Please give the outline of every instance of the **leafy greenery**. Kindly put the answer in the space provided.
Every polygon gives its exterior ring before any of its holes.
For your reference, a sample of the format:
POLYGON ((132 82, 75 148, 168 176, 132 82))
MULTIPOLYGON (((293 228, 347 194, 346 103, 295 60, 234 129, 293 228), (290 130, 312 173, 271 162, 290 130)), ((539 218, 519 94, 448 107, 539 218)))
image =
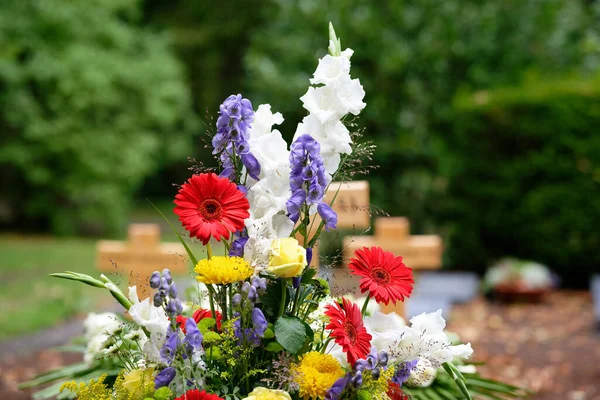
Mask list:
POLYGON ((448 199, 445 218, 451 228, 448 255, 452 263, 477 270, 488 260, 508 255, 533 259, 560 273, 568 286, 586 281, 589 274, 597 270, 600 260, 597 250, 600 246, 600 238, 596 222, 600 216, 600 137, 594 133, 600 123, 600 76, 588 79, 576 77, 557 80, 533 78, 517 87, 464 94, 456 99, 457 117, 453 136, 447 141, 455 156, 448 160, 443 171, 448 181, 448 199))
POLYGON ((2 223, 22 228, 49 229, 57 233, 96 233, 121 228, 125 223, 130 200, 145 178, 166 162, 185 157, 195 123, 181 65, 170 52, 168 38, 141 26, 139 2, 128 0, 77 1, 57 0, 39 1, 0 2, 0 167, 3 177, 0 186, 2 193, 2 223))

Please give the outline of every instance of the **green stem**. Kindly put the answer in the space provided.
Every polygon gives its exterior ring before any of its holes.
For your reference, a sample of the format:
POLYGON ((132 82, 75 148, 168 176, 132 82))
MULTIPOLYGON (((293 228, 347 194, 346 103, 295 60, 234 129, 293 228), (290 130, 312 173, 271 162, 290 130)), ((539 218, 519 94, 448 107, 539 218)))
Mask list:
POLYGON ((282 288, 282 294, 280 307, 279 314, 280 317, 284 315, 287 292, 287 283, 285 279, 281 278, 282 288))
POLYGON ((367 295, 367 298, 366 298, 361 311, 362 316, 364 317, 366 314, 367 307, 370 299, 371 298, 370 295, 367 295))
POLYGON ((212 248, 210 243, 209 241, 206 245, 207 253, 207 257, 209 261, 212 257, 212 248))
POLYGON ((293 301, 292 314, 293 315, 295 315, 298 307, 299 306, 300 290, 302 286, 303 285, 299 285, 295 292, 295 296, 293 301))

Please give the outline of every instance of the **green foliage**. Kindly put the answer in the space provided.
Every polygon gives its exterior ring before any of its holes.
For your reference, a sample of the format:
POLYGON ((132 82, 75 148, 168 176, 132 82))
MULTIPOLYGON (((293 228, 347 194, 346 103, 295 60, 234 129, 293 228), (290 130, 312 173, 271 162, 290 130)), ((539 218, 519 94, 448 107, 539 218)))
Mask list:
POLYGON ((533 78, 518 87, 463 94, 456 99, 457 116, 453 135, 447 139, 454 155, 444 166, 444 173, 448 181, 448 199, 445 217, 450 223, 449 257, 452 264, 474 269, 483 268, 488 260, 508 255, 535 260, 560 273, 567 286, 584 283, 591 272, 598 271, 600 238, 596 224, 600 216, 600 136, 596 134, 600 121, 600 76, 592 79, 577 77, 555 80, 533 78))
POLYGON ((149 175, 166 162, 186 155, 191 131, 195 122, 180 63, 170 54, 168 38, 141 27, 139 2, 135 0, 106 0, 82 1, 53 0, 43 1, 0 2, 0 160, 3 221, 17 227, 48 228, 57 233, 93 233, 118 229, 126 223, 125 217, 132 195, 149 175))
POLYGON ((288 1, 280 0, 264 10, 269 22, 255 33, 245 61, 251 77, 248 82, 257 102, 268 102, 285 115, 284 129, 288 134, 295 130, 294 125, 305 114, 298 99, 307 90, 309 77, 316 66, 315 58, 326 54, 327 42, 322 39, 330 19, 342 39, 342 46, 356 50, 352 59, 353 76, 359 77, 365 88, 367 105, 358 122, 366 127, 367 138, 372 138, 378 146, 375 161, 381 167, 371 175, 373 202, 392 214, 409 216, 418 230, 426 229, 438 204, 437 197, 443 192, 444 183, 436 174, 438 158, 443 157, 438 145, 449 133, 443 124, 453 120, 455 116, 451 101, 459 87, 485 88, 515 82, 526 69, 539 65, 549 72, 577 65, 590 53, 598 50, 593 40, 588 40, 588 33, 593 19, 582 1, 554 0, 535 2, 520 0, 475 2, 459 0, 439 1, 384 1, 375 6, 368 0, 345 0, 326 2, 316 0, 288 1), (583 42, 591 44, 584 48, 583 42))
POLYGON ((296 354, 301 350, 305 343, 307 338, 307 334, 304 323, 298 317, 288 317, 282 316, 277 319, 274 327, 274 331, 277 342, 285 349, 291 353, 296 354))

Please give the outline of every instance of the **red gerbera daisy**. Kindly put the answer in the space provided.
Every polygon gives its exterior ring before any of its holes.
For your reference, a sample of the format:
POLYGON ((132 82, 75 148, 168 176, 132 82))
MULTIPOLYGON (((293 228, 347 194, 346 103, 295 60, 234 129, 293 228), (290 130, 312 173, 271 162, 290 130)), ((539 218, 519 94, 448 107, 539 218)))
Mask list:
POLYGON ((219 177, 212 172, 192 176, 188 181, 181 186, 174 202, 176 206, 174 210, 185 229, 190 232, 190 236, 198 238, 206 246, 212 235, 218 242, 222 238, 229 239, 231 232, 235 232, 244 228, 244 220, 249 217, 249 203, 244 194, 237 189, 236 185, 226 178, 219 177))
POLYGON ((215 394, 210 394, 208 393, 204 390, 201 391, 197 389, 193 389, 195 390, 189 390, 182 396, 175 399, 176 400, 224 400, 217 395, 215 394))
POLYGON ((330 323, 325 328, 332 330, 331 335, 335 338, 335 342, 342 347, 343 351, 347 354, 347 360, 353 367, 357 360, 366 358, 371 348, 370 342, 372 338, 364 326, 361 313, 357 305, 342 297, 342 303, 341 307, 338 303, 326 306, 325 313, 330 319, 330 323))
POLYGON ((355 252, 355 258, 351 259, 348 267, 354 275, 361 276, 360 284, 361 292, 364 293, 368 291, 370 296, 375 298, 378 303, 385 303, 386 305, 390 302, 404 301, 404 297, 409 297, 412 291, 414 282, 413 276, 411 268, 406 267, 402 261, 402 257, 397 257, 391 252, 384 251, 379 247, 372 247, 360 249, 355 252))
MULTIPOLYGON (((195 311, 192 317, 197 324, 202 320, 206 318, 212 318, 212 314, 211 310, 200 308, 195 311)), ((184 334, 186 333, 185 324, 188 318, 180 315, 176 319, 177 323, 182 330, 184 334)), ((222 314, 217 310, 215 310, 216 318, 216 325, 217 331, 221 331, 222 314)))

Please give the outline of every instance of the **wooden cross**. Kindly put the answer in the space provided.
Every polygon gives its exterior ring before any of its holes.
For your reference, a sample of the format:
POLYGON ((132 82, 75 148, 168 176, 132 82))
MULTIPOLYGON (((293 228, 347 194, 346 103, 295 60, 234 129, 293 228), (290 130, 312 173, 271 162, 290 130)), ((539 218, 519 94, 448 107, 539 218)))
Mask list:
POLYGON ((181 243, 160 243, 160 227, 155 224, 130 224, 128 231, 128 242, 103 240, 97 242, 97 269, 103 272, 115 272, 121 271, 127 275, 129 280, 129 285, 137 285, 139 298, 144 298, 149 295, 148 280, 152 272, 168 268, 175 274, 188 272, 188 265, 187 254, 181 243), (114 269, 116 264, 118 270, 114 269))
MULTIPOLYGON (((370 226, 370 220, 369 185, 368 181, 352 181, 348 182, 332 182, 329 187, 323 200, 328 203, 335 198, 332 208, 337 214, 338 218, 337 228, 354 228, 365 229, 370 226)), ((315 268, 319 269, 319 259, 318 242, 313 248, 313 257, 310 265, 315 268)), ((321 221, 320 215, 316 214, 312 218, 310 236, 314 234, 321 221)), ((296 238, 303 245, 303 239, 301 235, 297 233, 296 238)))

